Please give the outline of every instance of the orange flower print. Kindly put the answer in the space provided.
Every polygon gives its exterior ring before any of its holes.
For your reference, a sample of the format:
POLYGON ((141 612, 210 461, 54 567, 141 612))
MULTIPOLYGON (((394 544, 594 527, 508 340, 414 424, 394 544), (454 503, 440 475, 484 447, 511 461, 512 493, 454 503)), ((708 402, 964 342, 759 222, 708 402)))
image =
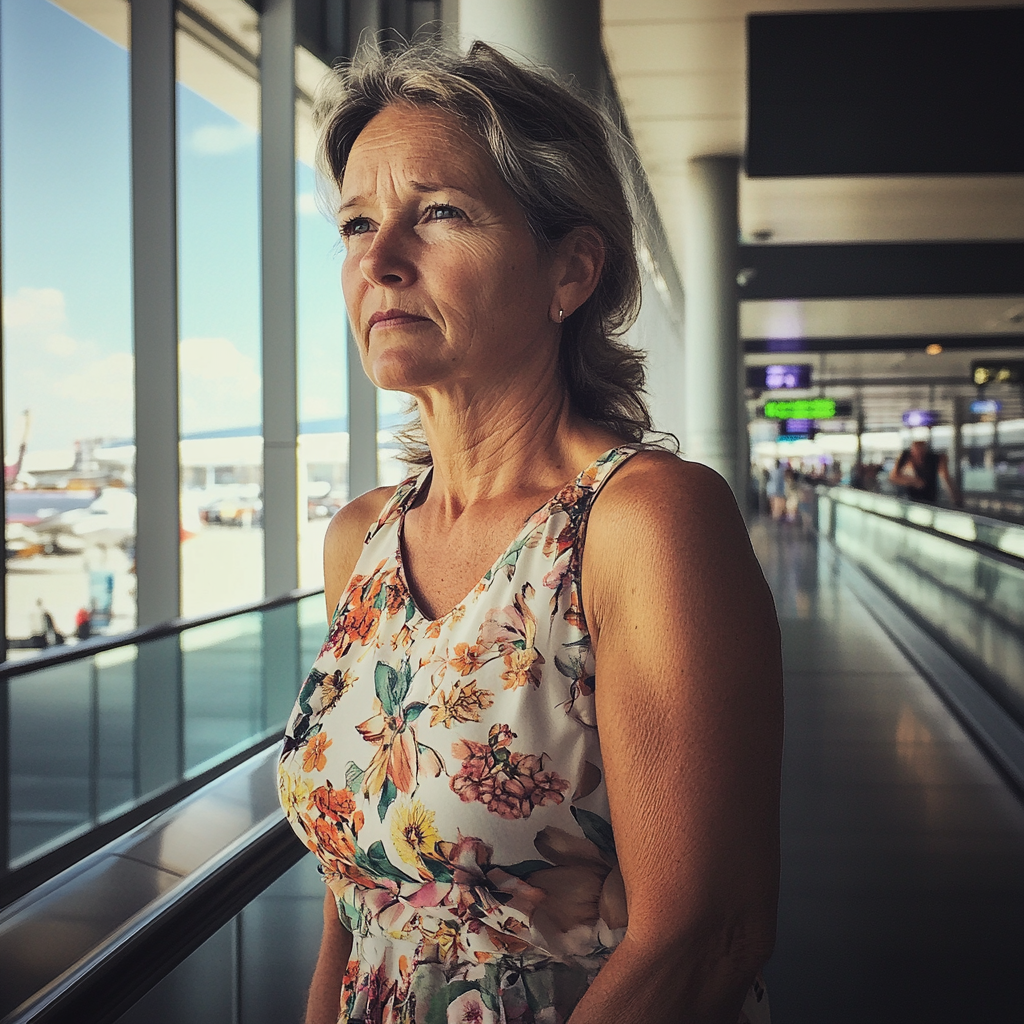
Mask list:
POLYGON ((494 702, 492 691, 479 689, 475 680, 455 684, 448 694, 439 689, 437 695, 437 703, 431 705, 431 728, 443 723, 446 728, 451 728, 453 723, 470 722, 480 722, 482 710, 492 706, 494 702))
POLYGON ((381 822, 398 792, 412 794, 416 789, 421 766, 437 778, 445 769, 437 751, 418 741, 414 723, 427 705, 423 702, 412 702, 403 706, 412 678, 411 666, 406 658, 398 670, 383 662, 378 663, 375 670, 376 695, 373 700, 374 715, 355 727, 364 740, 378 747, 365 771, 353 765, 349 783, 354 786, 356 778, 361 779, 363 796, 369 798, 379 794, 378 812, 381 822))
POLYGON ((456 643, 454 656, 449 659, 450 666, 458 671, 461 676, 465 676, 481 668, 483 651, 476 645, 470 645, 464 642, 456 643))
POLYGON ((326 749, 332 745, 332 741, 321 731, 311 738, 303 755, 303 772, 323 771, 326 766, 326 749))
POLYGON ((531 682, 535 685, 539 685, 540 680, 532 671, 533 665, 541 655, 533 648, 522 650, 514 649, 504 655, 505 671, 501 673, 505 689, 515 689, 526 685, 531 682))
POLYGON ((436 620, 431 622, 426 631, 425 635, 429 638, 436 639, 440 637, 441 629, 443 624, 442 620, 436 620))
POLYGON ((356 811, 355 795, 348 789, 335 789, 328 784, 314 790, 310 800, 311 806, 316 808, 320 814, 337 822, 350 821, 356 811))

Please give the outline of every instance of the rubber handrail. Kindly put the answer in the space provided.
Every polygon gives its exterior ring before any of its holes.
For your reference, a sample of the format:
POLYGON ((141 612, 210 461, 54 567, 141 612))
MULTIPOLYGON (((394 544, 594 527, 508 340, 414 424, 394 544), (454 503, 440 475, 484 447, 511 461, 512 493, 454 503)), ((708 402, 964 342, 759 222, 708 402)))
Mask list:
POLYGON ((0 662, 0 681, 80 659, 117 648, 136 645, 182 633, 186 630, 241 615, 270 610, 322 593, 323 587, 297 589, 278 596, 200 616, 175 619, 108 637, 92 639, 62 648, 58 651, 22 660, 0 662))

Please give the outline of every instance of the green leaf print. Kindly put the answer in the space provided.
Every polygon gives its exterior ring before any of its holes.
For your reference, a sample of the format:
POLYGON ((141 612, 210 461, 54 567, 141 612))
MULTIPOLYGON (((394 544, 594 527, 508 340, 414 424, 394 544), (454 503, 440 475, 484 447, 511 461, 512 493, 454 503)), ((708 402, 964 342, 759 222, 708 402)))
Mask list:
POLYGON ((389 775, 384 781, 377 808, 380 821, 383 822, 389 808, 397 796, 397 788, 389 775))
POLYGON ((365 771, 360 769, 353 761, 349 761, 346 767, 345 772, 346 787, 354 793, 361 787, 365 771))
POLYGON ((394 716, 397 705, 395 694, 398 688, 398 674, 395 669, 383 662, 378 662, 374 675, 376 694, 386 715, 394 716))
POLYGON ((316 689, 322 682, 326 675, 313 667, 310 671, 300 691, 298 698, 298 705, 305 715, 309 716, 313 713, 309 701, 316 689))
POLYGON ((406 602, 405 617, 405 621, 407 622, 411 620, 416 610, 414 602, 410 600, 406 602))
POLYGON ((421 853, 419 857, 435 881, 441 883, 449 883, 453 881, 453 874, 449 867, 443 862, 427 856, 421 853))
POLYGON ((598 815, 583 809, 575 807, 570 807, 571 812, 587 838, 606 856, 612 858, 613 862, 617 861, 613 834, 611 824, 598 815))
POLYGON ((381 841, 377 840, 364 852, 358 846, 355 848, 357 865, 361 867, 373 876, 384 877, 396 882, 415 882, 416 880, 407 875, 390 862, 381 841))
POLYGON ((422 702, 416 702, 407 706, 404 710, 404 715, 405 721, 410 723, 416 720, 427 706, 427 704, 422 702))

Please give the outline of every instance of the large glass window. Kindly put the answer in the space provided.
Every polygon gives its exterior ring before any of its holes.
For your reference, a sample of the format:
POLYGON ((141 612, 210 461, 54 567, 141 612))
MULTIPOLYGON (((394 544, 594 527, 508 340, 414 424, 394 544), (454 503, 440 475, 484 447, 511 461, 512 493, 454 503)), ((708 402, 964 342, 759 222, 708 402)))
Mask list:
POLYGON ((322 551, 325 532, 332 515, 348 500, 347 349, 347 322, 340 282, 342 251, 336 224, 318 204, 314 163, 315 141, 309 99, 329 69, 304 49, 296 49, 296 74, 300 97, 296 110, 297 313, 299 405, 299 476, 300 490, 299 545, 300 586, 323 586, 322 551))
POLYGON ((2 103, 2 233, 7 583, 7 632, 16 655, 83 630, 119 632, 134 627, 134 451, 130 191, 128 12, 124 0, 98 0, 73 6, 87 22, 47 0, 1 0, 0 11, 0 99, 2 103))
POLYGON ((261 376, 258 22, 256 13, 241 0, 200 4, 180 19, 177 35, 178 88, 177 93, 181 477, 182 526, 182 614, 192 616, 258 599, 263 595, 262 482, 262 385, 261 376))

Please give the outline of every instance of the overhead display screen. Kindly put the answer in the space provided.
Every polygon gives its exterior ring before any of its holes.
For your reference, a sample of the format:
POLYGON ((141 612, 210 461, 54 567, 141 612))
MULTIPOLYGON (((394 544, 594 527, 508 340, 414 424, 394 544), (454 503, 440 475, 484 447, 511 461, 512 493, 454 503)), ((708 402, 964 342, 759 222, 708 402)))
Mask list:
POLYGON ((982 9, 751 14, 748 18, 748 132, 745 169, 749 176, 1018 173, 1024 170, 1024 7, 982 9))
POLYGON ((836 417, 836 403, 833 399, 821 398, 814 399, 776 400, 765 402, 764 416, 769 419, 796 420, 807 420, 830 419, 836 417))
POLYGON ((763 390, 804 389, 811 387, 812 379, 812 366, 808 364, 775 364, 767 366, 746 367, 747 387, 763 390))

